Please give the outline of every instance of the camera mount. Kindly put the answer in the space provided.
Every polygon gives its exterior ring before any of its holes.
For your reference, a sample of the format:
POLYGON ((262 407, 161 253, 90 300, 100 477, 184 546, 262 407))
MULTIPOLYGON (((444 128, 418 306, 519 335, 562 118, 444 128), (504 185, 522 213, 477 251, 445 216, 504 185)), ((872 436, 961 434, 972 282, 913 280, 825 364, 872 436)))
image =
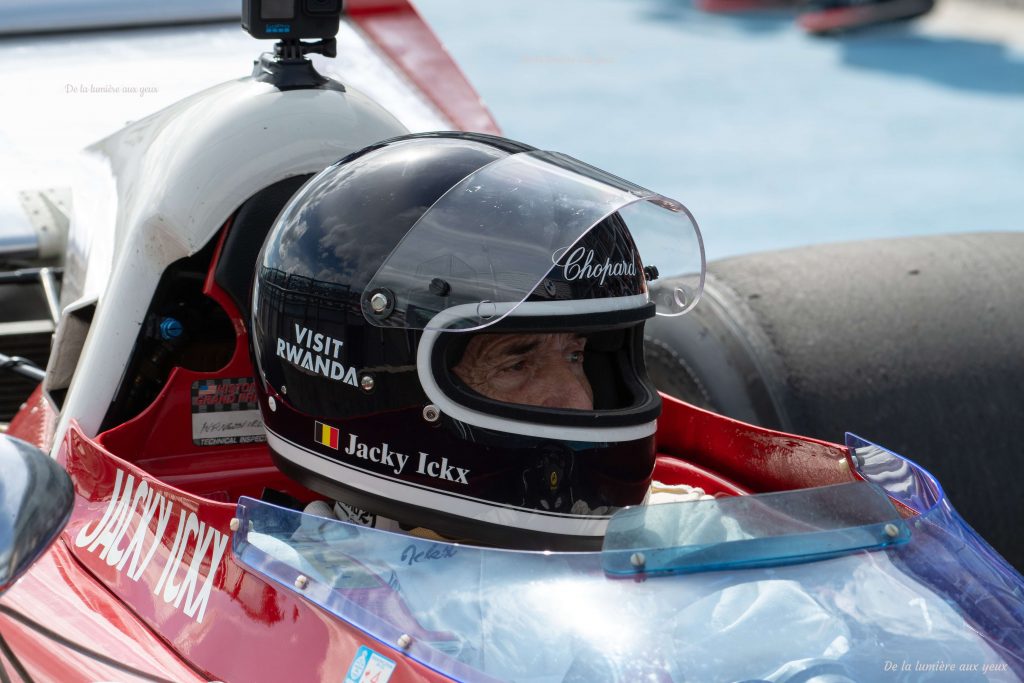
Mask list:
POLYGON ((274 44, 274 55, 277 59, 286 61, 293 60, 303 60, 307 54, 318 53, 330 58, 337 57, 336 38, 330 38, 311 43, 296 39, 283 39, 274 44))
POLYGON ((315 52, 330 57, 336 56, 336 41, 332 38, 313 43, 307 43, 296 40, 283 40, 275 44, 274 53, 264 53, 255 61, 252 75, 254 80, 270 83, 282 91, 314 88, 329 89, 344 92, 345 88, 342 84, 324 76, 317 71, 312 62, 305 55, 315 52))

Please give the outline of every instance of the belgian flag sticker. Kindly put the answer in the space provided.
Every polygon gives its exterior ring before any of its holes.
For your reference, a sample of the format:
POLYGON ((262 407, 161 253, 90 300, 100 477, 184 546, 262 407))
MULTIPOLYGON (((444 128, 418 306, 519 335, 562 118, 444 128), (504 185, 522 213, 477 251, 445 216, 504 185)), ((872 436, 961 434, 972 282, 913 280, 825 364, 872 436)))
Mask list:
POLYGON ((315 422, 315 433, 314 438, 316 442, 338 451, 339 437, 339 430, 323 423, 319 422, 315 422))

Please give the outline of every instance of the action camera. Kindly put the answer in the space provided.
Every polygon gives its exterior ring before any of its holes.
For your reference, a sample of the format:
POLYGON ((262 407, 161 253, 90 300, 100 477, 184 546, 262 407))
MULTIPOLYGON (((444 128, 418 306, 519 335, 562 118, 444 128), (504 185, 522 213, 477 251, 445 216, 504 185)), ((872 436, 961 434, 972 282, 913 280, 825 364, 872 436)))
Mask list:
POLYGON ((287 41, 309 39, 329 39, 334 37, 339 29, 342 10, 342 0, 242 0, 241 25, 253 38, 264 39, 277 39, 287 41))

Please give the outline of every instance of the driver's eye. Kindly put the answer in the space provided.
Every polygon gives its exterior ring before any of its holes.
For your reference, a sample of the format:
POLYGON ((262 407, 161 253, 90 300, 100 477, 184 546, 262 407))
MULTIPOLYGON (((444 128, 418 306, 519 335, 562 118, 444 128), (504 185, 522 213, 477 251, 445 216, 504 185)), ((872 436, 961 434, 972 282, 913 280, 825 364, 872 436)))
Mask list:
POLYGON ((504 372, 520 372, 526 369, 528 363, 524 360, 519 360, 519 361, 504 367, 502 370, 504 372))

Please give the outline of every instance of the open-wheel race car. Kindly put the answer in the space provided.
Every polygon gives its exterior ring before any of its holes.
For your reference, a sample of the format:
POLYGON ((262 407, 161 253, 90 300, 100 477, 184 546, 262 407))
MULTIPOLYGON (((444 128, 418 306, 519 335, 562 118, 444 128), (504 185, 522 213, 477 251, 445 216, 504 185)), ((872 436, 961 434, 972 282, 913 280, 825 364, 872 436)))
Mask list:
MULTIPOLYGON (((122 129, 90 147, 79 161, 66 250, 58 269, 21 270, 6 277, 19 287, 36 277, 58 321, 45 372, 7 354, 1 360, 40 382, 0 437, 0 680, 41 681, 653 681, 1016 681, 1024 678, 1024 579, 959 517, 934 477, 913 462, 852 434, 839 444, 756 427, 648 390, 640 349, 645 319, 687 312, 699 298, 705 263, 699 233, 685 206, 564 156, 478 134, 414 135, 379 103, 313 68, 300 41, 287 42, 257 62, 253 75, 213 87, 122 129), (513 446, 495 436, 525 411, 506 407, 497 419, 479 417, 488 401, 422 378, 467 343, 440 343, 484 330, 519 330, 535 316, 547 332, 571 318, 562 295, 587 278, 637 289, 587 298, 588 357, 631 362, 636 375, 593 386, 593 405, 625 385, 644 402, 555 425, 554 418, 514 433, 513 446), (400 245, 373 251, 389 227, 320 209, 325 197, 363 219, 394 198, 395 154, 417 189, 433 181, 435 195, 401 226, 400 245), (397 512, 424 512, 434 496, 446 496, 426 525, 449 534, 380 526, 336 511, 361 476, 372 480, 354 500, 375 519, 374 496, 398 486, 397 512), (366 276, 347 286, 289 260, 304 239, 334 259, 342 223, 366 276), (460 488, 498 460, 521 486, 500 499, 488 487, 460 488), (445 182, 419 171, 439 153, 486 158, 445 182), (405 364, 339 354, 338 348, 423 345, 405 364), (590 261, 596 243, 638 245, 642 259, 590 261), (603 471, 589 461, 639 442, 638 456, 603 471), (483 273, 508 273, 500 299, 480 295, 483 273), (351 395, 370 402, 374 415, 340 419, 351 395), (624 469, 639 472, 627 488, 604 483, 624 469), (676 496, 650 502, 651 482, 676 496), (629 505, 616 498, 622 487, 641 492, 629 505), (480 446, 475 456, 456 453, 454 442, 480 446), (496 238, 483 251, 470 248, 485 234, 496 238), (671 269, 673 249, 690 255, 671 269), (543 238, 542 260, 527 258, 543 238)), ((465 125, 490 121, 411 8, 397 2, 351 6, 348 21, 427 97, 459 99, 465 125), (423 64, 455 81, 440 92, 424 77, 423 64)), ((282 31, 278 17, 261 30, 282 31)))

